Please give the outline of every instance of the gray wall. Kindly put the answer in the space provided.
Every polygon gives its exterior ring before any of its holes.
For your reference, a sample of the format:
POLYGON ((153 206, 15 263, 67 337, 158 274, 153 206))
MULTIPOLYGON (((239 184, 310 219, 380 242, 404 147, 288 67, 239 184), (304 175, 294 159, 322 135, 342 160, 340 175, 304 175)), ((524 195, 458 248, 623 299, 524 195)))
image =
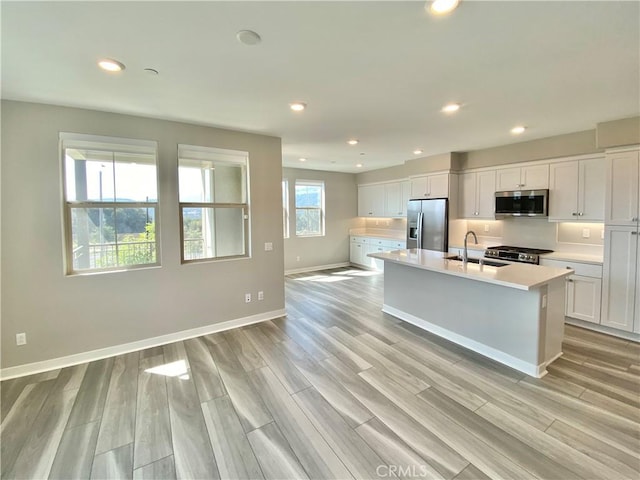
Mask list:
POLYGON ((27 103, 4 101, 2 105, 2 230, 1 292, 2 298, 2 368, 84 352, 277 310, 284 308, 283 251, 281 216, 281 142, 278 138, 124 115, 27 103), (153 140, 158 141, 160 198, 159 209, 162 267, 124 272, 65 277, 63 262, 61 180, 58 135, 60 131, 153 140), (177 182, 177 147, 179 143, 248 151, 250 160, 251 241, 252 257, 247 259, 180 265, 177 182), (244 304, 244 292, 252 292, 255 298, 258 290, 265 291, 265 300, 244 304), (26 331, 29 344, 16 348, 14 335, 26 331), (264 252, 264 242, 273 242, 274 251, 264 252))
POLYGON ((460 166, 465 169, 484 167, 536 160, 555 158, 567 156, 592 153, 600 151, 596 145, 596 130, 585 131, 567 134, 484 149, 467 152, 465 157, 460 166))
POLYGON ((456 168, 457 153, 446 153, 431 156, 408 160, 404 164, 391 167, 364 172, 357 174, 357 184, 363 184, 390 181, 405 178, 411 175, 416 175, 452 169, 456 168))
POLYGON ((608 148, 618 146, 640 144, 640 116, 600 123, 597 126, 597 141, 599 148, 608 148))
POLYGON ((285 271, 291 271, 319 266, 349 262, 349 229, 360 225, 357 218, 357 188, 354 174, 285 168, 282 171, 282 178, 289 181, 290 237, 284 241, 285 260, 284 261, 285 271), (295 183, 296 179, 301 180, 320 180, 325 182, 325 236, 319 237, 295 237, 295 183))

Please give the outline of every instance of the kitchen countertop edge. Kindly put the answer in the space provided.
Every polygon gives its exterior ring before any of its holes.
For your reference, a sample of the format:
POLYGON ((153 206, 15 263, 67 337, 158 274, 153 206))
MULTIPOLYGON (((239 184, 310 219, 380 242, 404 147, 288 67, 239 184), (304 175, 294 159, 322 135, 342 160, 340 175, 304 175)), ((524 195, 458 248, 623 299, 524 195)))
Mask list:
POLYGON ((435 251, 414 249, 404 249, 378 253, 372 253, 367 256, 406 266, 459 277, 481 282, 527 291, 535 289, 552 281, 573 274, 574 270, 523 264, 509 264, 502 267, 482 266, 470 263, 465 266, 461 261, 447 260, 448 253, 435 251))

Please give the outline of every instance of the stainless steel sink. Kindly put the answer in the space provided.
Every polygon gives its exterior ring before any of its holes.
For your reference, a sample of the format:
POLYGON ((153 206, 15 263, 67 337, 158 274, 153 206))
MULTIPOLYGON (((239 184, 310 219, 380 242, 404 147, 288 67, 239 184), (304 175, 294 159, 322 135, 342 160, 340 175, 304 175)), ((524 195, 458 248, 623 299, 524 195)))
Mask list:
MULTIPOLYGON (((501 267, 509 265, 508 263, 497 262, 495 261, 489 260, 482 258, 483 259, 477 258, 468 258, 468 263, 480 264, 482 260, 482 264, 495 267, 501 267)), ((446 257, 447 260, 463 261, 462 257, 458 255, 446 257)))

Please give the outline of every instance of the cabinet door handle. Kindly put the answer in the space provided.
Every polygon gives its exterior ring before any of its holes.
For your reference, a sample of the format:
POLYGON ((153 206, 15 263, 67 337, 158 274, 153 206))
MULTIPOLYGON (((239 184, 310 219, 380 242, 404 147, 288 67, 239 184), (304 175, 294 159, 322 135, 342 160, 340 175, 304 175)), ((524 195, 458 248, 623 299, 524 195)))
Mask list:
POLYGON ((580 212, 579 211, 578 216, 583 216, 584 214, 584 212, 580 212))
POLYGON ((639 220, 638 217, 635 217, 630 220, 633 222, 637 222, 639 220))
POLYGON ((638 232, 631 232, 632 235, 638 235, 638 232))
POLYGON ((568 277, 567 282, 573 282, 574 280, 569 278, 568 277))
POLYGON ((578 216, 578 214, 579 213, 575 212, 571 214, 574 216, 578 216))

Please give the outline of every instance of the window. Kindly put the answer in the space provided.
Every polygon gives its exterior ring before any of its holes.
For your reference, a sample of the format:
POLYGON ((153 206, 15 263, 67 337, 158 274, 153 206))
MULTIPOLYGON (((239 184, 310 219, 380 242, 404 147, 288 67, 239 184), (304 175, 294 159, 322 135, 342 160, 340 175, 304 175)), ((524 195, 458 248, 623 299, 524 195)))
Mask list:
POLYGON ((324 235, 324 182, 310 181, 296 181, 295 188, 296 228, 296 236, 320 236, 324 235))
POLYGON ((288 180, 283 178, 282 183, 282 192, 283 214, 283 235, 284 239, 289 238, 289 203, 288 180))
POLYGON ((179 191, 181 235, 181 258, 183 263, 189 262, 224 258, 245 257, 249 255, 248 242, 248 221, 249 217, 248 196, 248 154, 244 152, 186 145, 178 145, 179 170, 179 191))
POLYGON ((157 142, 133 140, 65 133, 60 133, 63 169, 66 269, 68 274, 127 269, 136 267, 159 265, 157 171, 156 165, 157 151, 157 142))

